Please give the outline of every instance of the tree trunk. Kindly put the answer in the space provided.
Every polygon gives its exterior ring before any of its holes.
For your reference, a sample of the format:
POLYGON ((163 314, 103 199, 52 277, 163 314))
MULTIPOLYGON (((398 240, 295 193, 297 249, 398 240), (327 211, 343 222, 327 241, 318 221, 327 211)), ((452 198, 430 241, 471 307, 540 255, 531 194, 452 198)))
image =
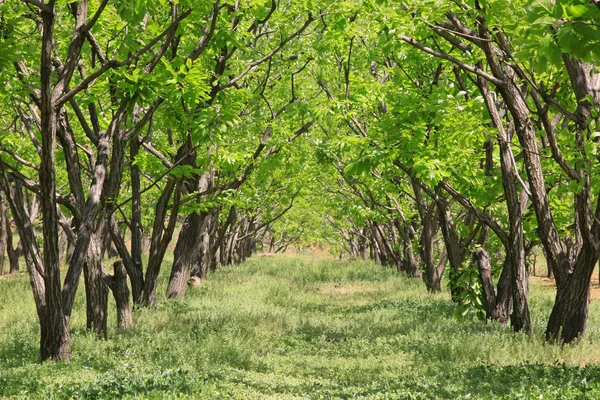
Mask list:
MULTIPOLYGON (((482 78, 478 78, 479 89, 483 96, 494 125, 498 131, 502 179, 505 199, 508 211, 509 232, 508 241, 505 245, 511 270, 513 311, 511 315, 511 324, 515 332, 521 331, 531 332, 531 323, 528 304, 528 278, 525 254, 521 204, 516 184, 517 178, 516 166, 510 145, 511 139, 509 131, 505 129, 487 85, 482 78)), ((499 88, 505 97, 521 96, 516 87, 509 85, 510 89, 505 87, 499 88)), ((515 120, 515 129, 523 131, 522 127, 515 120)), ((515 107, 520 108, 513 103, 513 112, 515 107)), ((489 59, 491 50, 487 54, 489 59)))
MULTIPOLYGON (((132 191, 131 216, 131 259, 133 263, 133 267, 136 271, 136 276, 143 276, 142 254, 143 250, 142 245, 141 203, 140 169, 134 162, 139 150, 139 144, 137 138, 133 138, 130 142, 130 161, 131 159, 130 175, 132 191)), ((141 293, 134 293, 134 302, 139 303, 141 293)))
POLYGON ((13 245, 13 233, 10 220, 7 218, 5 221, 6 225, 7 239, 7 245, 6 249, 9 261, 9 271, 11 274, 19 272, 19 258, 21 257, 23 249, 20 240, 15 249, 13 245))
MULTIPOLYGON (((449 205, 446 199, 440 196, 439 195, 437 203, 440 225, 442 232, 450 266, 451 266, 455 279, 458 279, 461 273, 463 260, 462 257, 463 252, 461 246, 449 205)), ((454 284, 455 280, 450 286, 451 294, 453 301, 458 302, 461 291, 461 288, 454 284)))
POLYGON ((435 263, 434 248, 435 235, 438 228, 436 214, 437 206, 433 200, 428 204, 423 197, 420 184, 416 178, 411 177, 411 182, 415 196, 415 200, 421 221, 422 226, 420 243, 421 247, 420 251, 421 259, 424 265, 423 278, 428 290, 433 292, 437 292, 441 291, 441 280, 445 267, 445 263, 435 263))
POLYGON ((143 300, 144 280, 143 270, 137 268, 134 263, 119 229, 116 222, 113 217, 109 225, 110 233, 113 242, 119 255, 121 258, 129 276, 131 284, 133 303, 137 305, 141 305, 143 300))
POLYGON ((44 242, 43 247, 44 281, 46 301, 46 310, 45 317, 42 322, 41 349, 42 360, 64 361, 70 359, 70 337, 68 321, 63 313, 63 307, 58 249, 58 218, 56 200, 56 178, 55 171, 56 167, 55 158, 57 123, 57 112, 53 99, 53 92, 51 79, 52 69, 52 54, 54 23, 54 11, 53 7, 48 10, 41 10, 42 22, 42 43, 40 77, 40 104, 41 124, 40 129, 42 141, 42 146, 39 175, 40 195, 43 223, 43 230, 44 242))
POLYGON ((492 278, 489 256, 487 252, 482 247, 478 247, 475 252, 476 263, 480 274, 480 280, 482 284, 484 295, 484 302, 486 314, 486 319, 492 319, 493 316, 496 309, 496 296, 492 278))
POLYGON ((6 253, 7 245, 8 229, 6 208, 3 197, 2 193, 0 191, 0 277, 4 272, 4 261, 6 253))
POLYGON ((598 259, 598 252, 591 246, 583 246, 572 272, 565 281, 558 288, 556 299, 548 323, 545 334, 547 340, 569 343, 583 335, 586 329, 589 305, 589 287, 592 274, 598 259))
POLYGON ((98 229, 92 236, 89 242, 88 254, 84 266, 84 270, 86 301, 86 324, 87 328, 107 340, 107 313, 108 289, 103 280, 101 261, 103 235, 104 229, 98 229))
POLYGON ((179 235, 174 252, 174 260, 167 289, 167 298, 180 298, 184 296, 187 283, 191 269, 202 260, 201 259, 199 244, 201 243, 198 239, 201 235, 205 214, 200 215, 194 211, 186 217, 179 235))
POLYGON ((134 328, 132 310, 129 297, 129 291, 127 283, 127 273, 122 261, 121 259, 113 263, 114 275, 112 276, 105 274, 103 278, 105 283, 111 290, 116 303, 117 311, 117 326, 122 329, 129 330, 134 328))
POLYGON ((156 291, 158 283, 158 277, 164 256, 172 237, 176 222, 179 210, 181 193, 181 184, 172 179, 169 179, 165 188, 158 201, 156 209, 156 215, 153 227, 151 247, 149 257, 149 261, 145 276, 143 304, 147 306, 154 306, 156 303, 156 291), (167 227, 164 228, 169 200, 174 192, 173 201, 167 227))

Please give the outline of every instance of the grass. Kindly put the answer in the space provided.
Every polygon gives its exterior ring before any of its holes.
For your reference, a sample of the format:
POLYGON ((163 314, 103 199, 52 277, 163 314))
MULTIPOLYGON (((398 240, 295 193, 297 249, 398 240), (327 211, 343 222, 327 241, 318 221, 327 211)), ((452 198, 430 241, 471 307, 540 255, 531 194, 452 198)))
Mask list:
POLYGON ((38 328, 27 276, 0 280, 0 396, 11 398, 151 398, 264 399, 483 399, 487 398, 592 399, 600 398, 600 320, 600 302, 592 301, 588 335, 577 344, 560 347, 545 344, 541 338, 553 299, 553 290, 532 281, 531 312, 535 330, 532 336, 512 333, 507 327, 470 318, 455 320, 448 293, 428 294, 422 283, 367 262, 323 260, 306 256, 283 256, 275 257, 254 257, 244 264, 219 271, 180 301, 161 300, 154 310, 137 310, 135 317, 136 329, 131 332, 118 331, 112 311, 108 341, 98 340, 85 331, 84 299, 80 290, 72 320, 72 362, 68 364, 39 363, 38 328))

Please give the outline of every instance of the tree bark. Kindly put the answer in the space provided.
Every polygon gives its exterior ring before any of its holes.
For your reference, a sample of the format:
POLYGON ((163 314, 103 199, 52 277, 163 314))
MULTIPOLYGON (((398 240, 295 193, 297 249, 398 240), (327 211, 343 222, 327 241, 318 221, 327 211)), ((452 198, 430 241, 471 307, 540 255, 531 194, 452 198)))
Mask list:
POLYGON ((42 43, 40 77, 40 105, 41 123, 40 130, 42 139, 39 178, 44 240, 43 253, 45 294, 46 298, 46 308, 45 317, 42 322, 41 349, 42 360, 64 361, 70 359, 70 336, 68 320, 63 313, 58 243, 58 219, 56 199, 55 152, 56 147, 57 113, 53 99, 53 89, 51 80, 52 68, 52 54, 54 23, 54 3, 41 11, 42 21, 42 43))
POLYGON ((6 251, 8 256, 9 262, 9 271, 11 274, 19 272, 19 260, 22 254, 23 248, 20 240, 16 247, 13 246, 13 233, 10 219, 6 218, 5 223, 7 235, 7 244, 6 251))
POLYGON ((129 295, 129 291, 127 283, 127 272, 121 259, 113 263, 114 275, 111 276, 105 273, 104 276, 104 281, 111 291, 115 300, 117 309, 117 326, 121 329, 129 330, 134 328, 133 318, 129 295))
POLYGON ((173 179, 169 179, 166 186, 157 203, 155 220, 153 226, 152 239, 148 265, 145 278, 143 304, 151 307, 156 304, 156 297, 157 281, 164 255, 171 240, 179 211, 181 192, 181 184, 177 182, 173 179), (169 200, 173 193, 173 201, 167 226, 165 229, 164 224, 166 218, 169 200))
POLYGON ((8 218, 5 203, 3 197, 2 192, 0 192, 0 277, 4 272, 4 261, 6 253, 7 246, 8 228, 8 218))
POLYGON ((184 296, 187 282, 191 268, 201 261, 200 249, 198 245, 200 242, 198 239, 201 235, 205 214, 201 215, 195 212, 193 212, 186 217, 180 232, 174 252, 174 260, 167 289, 167 297, 172 298, 180 298, 184 296))
MULTIPOLYGON (((524 237, 522 221, 522 208, 516 183, 517 179, 516 172, 516 166, 511 148, 511 137, 509 131, 505 129, 489 90, 488 85, 482 78, 478 78, 478 87, 483 96, 494 125, 498 132, 503 190, 508 212, 509 232, 508 241, 505 245, 511 271, 511 276, 513 280, 511 285, 512 289, 513 312, 511 316, 511 324, 515 332, 521 331, 531 332, 531 323, 528 304, 528 277, 524 244, 524 237)), ((487 44, 487 52, 488 60, 493 59, 491 45, 487 44)), ((505 91, 505 87, 499 90, 507 96, 515 95, 514 90, 505 91)))
POLYGON ((86 298, 86 324, 87 328, 99 336, 107 340, 107 315, 108 289, 103 280, 102 273, 101 259, 104 229, 98 229, 92 236, 89 242, 87 257, 84 266, 84 278, 86 298))
MULTIPOLYGON (((141 213, 141 196, 140 173, 140 169, 134 162, 139 150, 139 144, 137 138, 133 138, 130 142, 130 158, 131 162, 130 171, 130 175, 132 191, 131 218, 131 257, 136 276, 143 276, 142 253, 142 236, 141 213)), ((134 303, 139 303, 141 299, 141 291, 134 290, 134 303)))
POLYGON ((588 316, 590 295, 589 294, 590 290, 589 286, 592 274, 598 258, 597 252, 584 245, 572 273, 558 289, 554 305, 548 323, 545 334, 547 340, 569 343, 579 338, 585 332, 588 316))

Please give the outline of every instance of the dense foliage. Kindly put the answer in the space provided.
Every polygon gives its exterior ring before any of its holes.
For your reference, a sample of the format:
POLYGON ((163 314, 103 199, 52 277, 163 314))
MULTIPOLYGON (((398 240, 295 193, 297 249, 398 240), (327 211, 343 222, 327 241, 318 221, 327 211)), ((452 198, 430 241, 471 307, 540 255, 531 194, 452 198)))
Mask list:
POLYGON ((7 253, 11 272, 27 267, 40 327, 40 358, 65 361, 71 358, 71 319, 82 274, 85 288, 87 330, 108 339, 108 296, 113 293, 120 328, 133 329, 135 312, 158 305, 165 292, 168 299, 183 298, 187 285, 205 281, 209 273, 231 264, 239 264, 256 251, 283 252, 293 246, 324 246, 340 257, 367 258, 412 277, 422 278, 429 292, 441 292, 446 281, 458 315, 509 324, 515 332, 530 333, 537 317, 530 312, 529 267, 532 256, 543 253, 556 284, 556 300, 546 323, 545 340, 562 343, 578 340, 588 328, 589 284, 600 255, 600 165, 598 124, 600 99, 598 2, 587 0, 479 1, 362 1, 216 0, 112 1, 0 0, 0 113, 0 268, 7 253), (170 267, 167 289, 159 287, 159 275, 170 267))

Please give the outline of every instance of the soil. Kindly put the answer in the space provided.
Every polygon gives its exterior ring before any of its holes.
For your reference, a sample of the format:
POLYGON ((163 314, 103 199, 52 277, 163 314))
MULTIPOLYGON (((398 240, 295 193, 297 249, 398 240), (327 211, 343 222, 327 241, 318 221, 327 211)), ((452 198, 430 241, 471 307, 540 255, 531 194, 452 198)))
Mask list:
MULTIPOLYGON (((590 297, 593 299, 600 299, 600 282, 597 274, 593 274, 590 286, 590 297)), ((544 286, 551 287, 555 288, 556 286, 555 280, 553 278, 549 278, 542 276, 531 276, 531 278, 536 280, 540 282, 544 286)))

